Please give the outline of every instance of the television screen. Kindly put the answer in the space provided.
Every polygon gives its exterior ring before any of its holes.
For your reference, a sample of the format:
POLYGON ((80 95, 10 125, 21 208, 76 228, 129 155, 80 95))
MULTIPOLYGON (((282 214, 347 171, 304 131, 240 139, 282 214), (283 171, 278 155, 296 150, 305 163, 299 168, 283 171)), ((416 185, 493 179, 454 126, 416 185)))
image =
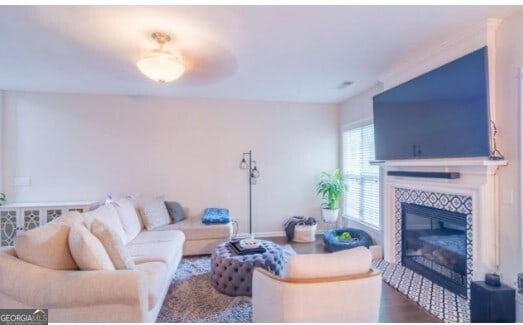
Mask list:
POLYGON ((484 47, 404 83, 381 93, 373 97, 373 105, 375 137, 375 156, 377 160, 388 160, 422 158, 446 158, 490 156, 489 135, 490 125, 488 98, 487 48, 484 47))

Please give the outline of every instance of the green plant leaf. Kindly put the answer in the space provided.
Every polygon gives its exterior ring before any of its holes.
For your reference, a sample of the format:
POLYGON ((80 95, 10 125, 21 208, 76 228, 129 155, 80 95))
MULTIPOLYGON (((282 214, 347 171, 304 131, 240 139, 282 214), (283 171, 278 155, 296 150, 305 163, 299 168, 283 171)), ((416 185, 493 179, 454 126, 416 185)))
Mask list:
POLYGON ((326 202, 329 209, 337 209, 339 204, 340 199, 343 194, 347 189, 347 186, 344 182, 342 175, 341 170, 337 168, 332 173, 322 172, 320 174, 320 178, 316 188, 318 196, 319 194, 326 202))

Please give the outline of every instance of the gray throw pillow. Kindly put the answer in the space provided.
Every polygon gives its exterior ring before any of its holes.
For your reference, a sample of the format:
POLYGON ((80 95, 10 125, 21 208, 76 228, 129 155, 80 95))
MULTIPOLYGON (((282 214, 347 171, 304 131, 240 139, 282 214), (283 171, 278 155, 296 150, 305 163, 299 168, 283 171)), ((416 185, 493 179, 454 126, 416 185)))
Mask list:
POLYGON ((179 222, 185 219, 186 218, 182 207, 178 202, 172 201, 165 201, 165 205, 168 211, 168 212, 174 223, 179 222))

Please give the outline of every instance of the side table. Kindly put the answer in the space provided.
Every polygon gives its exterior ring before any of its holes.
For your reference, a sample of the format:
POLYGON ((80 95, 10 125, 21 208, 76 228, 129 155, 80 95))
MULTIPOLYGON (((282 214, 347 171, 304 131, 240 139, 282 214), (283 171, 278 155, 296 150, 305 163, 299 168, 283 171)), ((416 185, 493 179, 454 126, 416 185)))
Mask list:
POLYGON ((497 287, 488 285, 483 281, 476 281, 471 283, 471 322, 515 322, 515 289, 504 284, 497 287))

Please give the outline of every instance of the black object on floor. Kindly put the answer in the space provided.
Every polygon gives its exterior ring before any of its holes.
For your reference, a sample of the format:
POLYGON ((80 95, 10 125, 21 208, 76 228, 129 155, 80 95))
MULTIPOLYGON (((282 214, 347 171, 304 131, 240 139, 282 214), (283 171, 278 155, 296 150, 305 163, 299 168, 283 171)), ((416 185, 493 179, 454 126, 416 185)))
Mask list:
POLYGON ((491 286, 482 281, 477 281, 471 283, 471 322, 515 322, 515 290, 507 285, 503 284, 499 286, 491 286))

